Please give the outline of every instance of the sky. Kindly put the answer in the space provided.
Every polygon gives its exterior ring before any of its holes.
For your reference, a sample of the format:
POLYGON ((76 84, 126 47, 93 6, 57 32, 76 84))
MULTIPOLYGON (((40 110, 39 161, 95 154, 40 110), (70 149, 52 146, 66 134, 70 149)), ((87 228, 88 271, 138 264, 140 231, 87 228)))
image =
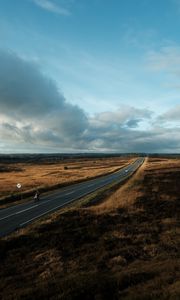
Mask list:
POLYGON ((0 153, 100 152, 143 152, 180 153, 180 0, 23 0, 0 0, 0 153))

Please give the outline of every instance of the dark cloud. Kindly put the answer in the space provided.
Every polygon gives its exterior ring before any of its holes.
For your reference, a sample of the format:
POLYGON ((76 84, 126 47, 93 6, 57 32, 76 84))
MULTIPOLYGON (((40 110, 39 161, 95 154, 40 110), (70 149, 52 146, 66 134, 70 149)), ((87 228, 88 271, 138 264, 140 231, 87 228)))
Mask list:
POLYGON ((13 53, 0 51, 0 95, 1 113, 4 113, 15 119, 20 118, 25 118, 30 119, 38 117, 44 117, 44 115, 47 115, 53 111, 61 109, 65 104, 65 100, 63 96, 59 92, 56 86, 53 81, 43 75, 42 73, 34 63, 26 61, 20 58, 13 53))
POLYGON ((104 112, 97 114, 93 117, 88 117, 84 111, 79 107, 68 103, 53 81, 46 77, 34 62, 27 61, 17 56, 13 53, 0 51, 0 152, 18 152, 16 151, 31 152, 48 152, 53 151, 57 152, 66 151, 107 151, 130 152, 176 152, 180 151, 180 137, 179 128, 165 128, 158 126, 164 120, 179 120, 179 106, 163 115, 158 118, 153 128, 153 112, 147 109, 124 106, 113 112, 104 112), (143 127, 143 121, 151 129, 145 130, 143 127))
POLYGON ((138 126, 141 121, 141 119, 130 119, 132 120, 128 120, 126 123, 126 126, 130 128, 134 128, 138 127, 138 126))
POLYGON ((86 115, 82 109, 67 102, 63 95, 59 91, 55 83, 44 75, 42 73, 38 66, 17 56, 13 53, 0 51, 0 112, 1 118, 6 121, 1 122, 1 126, 0 130, 1 134, 5 139, 9 138, 16 143, 20 141, 37 143, 37 145, 42 143, 57 144, 63 146, 64 142, 67 141, 79 138, 87 126, 88 122, 86 115))
POLYGON ((155 128, 147 131, 139 130, 131 130, 127 128, 122 128, 116 129, 111 127, 110 129, 105 131, 99 128, 96 132, 96 139, 95 136, 94 131, 88 132, 87 137, 88 145, 91 147, 89 148, 95 150, 101 149, 105 151, 130 152, 180 152, 180 133, 178 128, 169 129, 159 128, 155 128))

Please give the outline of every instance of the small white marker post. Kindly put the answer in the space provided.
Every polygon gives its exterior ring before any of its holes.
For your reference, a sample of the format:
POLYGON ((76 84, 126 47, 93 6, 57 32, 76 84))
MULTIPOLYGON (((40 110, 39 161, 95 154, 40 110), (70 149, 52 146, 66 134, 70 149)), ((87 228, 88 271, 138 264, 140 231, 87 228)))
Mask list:
MULTIPOLYGON (((16 183, 18 184, 16 185, 19 190, 21 189, 22 185, 20 183, 16 183)), ((22 193, 20 193, 20 200, 22 200, 22 193)))
POLYGON ((19 182, 17 185, 18 190, 19 189, 21 188, 21 184, 19 182))

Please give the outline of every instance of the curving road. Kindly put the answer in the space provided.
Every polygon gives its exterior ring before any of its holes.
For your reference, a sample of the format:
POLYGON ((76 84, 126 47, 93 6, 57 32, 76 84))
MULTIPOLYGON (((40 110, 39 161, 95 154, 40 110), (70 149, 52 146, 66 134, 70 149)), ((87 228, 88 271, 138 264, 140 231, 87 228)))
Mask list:
POLYGON ((31 201, 27 203, 16 205, 9 208, 3 209, 0 210, 0 236, 4 236, 14 231, 27 225, 37 219, 45 215, 53 212, 76 200, 101 188, 114 182, 120 182, 133 174, 144 162, 144 158, 138 158, 135 162, 127 166, 112 174, 100 177, 96 179, 92 179, 81 183, 72 185, 53 191, 47 195, 41 196, 41 200, 38 202, 31 201))

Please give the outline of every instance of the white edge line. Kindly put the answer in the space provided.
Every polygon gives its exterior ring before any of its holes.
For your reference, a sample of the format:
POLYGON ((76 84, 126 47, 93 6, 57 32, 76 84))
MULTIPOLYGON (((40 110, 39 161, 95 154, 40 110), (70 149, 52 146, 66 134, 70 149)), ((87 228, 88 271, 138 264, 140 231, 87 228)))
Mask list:
POLYGON ((76 191, 72 191, 70 192, 63 195, 64 196, 69 195, 74 193, 76 191))
MULTIPOLYGON (((22 226, 42 216, 49 213, 50 212, 64 206, 65 205, 74 201, 78 199, 77 197, 77 199, 73 199, 67 202, 66 203, 59 206, 55 207, 52 209, 48 211, 47 211, 44 213, 35 217, 36 218, 33 218, 25 222, 20 224, 19 226, 22 226)), ((31 207, 21 211, 17 212, 14 214, 9 215, 0 219, 0 221, 12 216, 19 214, 25 211, 33 209, 33 208, 39 206, 37 205, 39 204, 35 205, 31 207)), ((106 183, 99 188, 101 188, 106 185, 110 184, 111 183, 106 183)), ((74 193, 74 191, 66 194, 64 195, 68 195, 74 193)), ((84 197, 84 194, 79 197, 80 199, 83 195, 84 197)), ((49 201, 45 201, 48 202, 52 200, 47 200, 49 201)), ((90 193, 93 192, 92 190, 90 193)), ((96 190, 95 188, 94 192, 96 190)), ((125 177, 124 175, 123 177, 125 177)), ((97 189, 99 189, 98 187, 97 189)))
POLYGON ((38 206, 39 205, 35 205, 31 207, 17 212, 13 214, 11 214, 0 219, 0 221, 15 215, 25 212, 25 211, 33 209, 33 208, 38 206))
POLYGON ((60 205, 60 206, 55 207, 48 211, 44 212, 44 213, 37 216, 27 221, 20 224, 19 227, 23 227, 24 225, 29 223, 34 220, 39 218, 44 215, 47 214, 52 211, 64 206, 69 203, 73 202, 74 201, 78 199, 73 199, 65 203, 60 205))

